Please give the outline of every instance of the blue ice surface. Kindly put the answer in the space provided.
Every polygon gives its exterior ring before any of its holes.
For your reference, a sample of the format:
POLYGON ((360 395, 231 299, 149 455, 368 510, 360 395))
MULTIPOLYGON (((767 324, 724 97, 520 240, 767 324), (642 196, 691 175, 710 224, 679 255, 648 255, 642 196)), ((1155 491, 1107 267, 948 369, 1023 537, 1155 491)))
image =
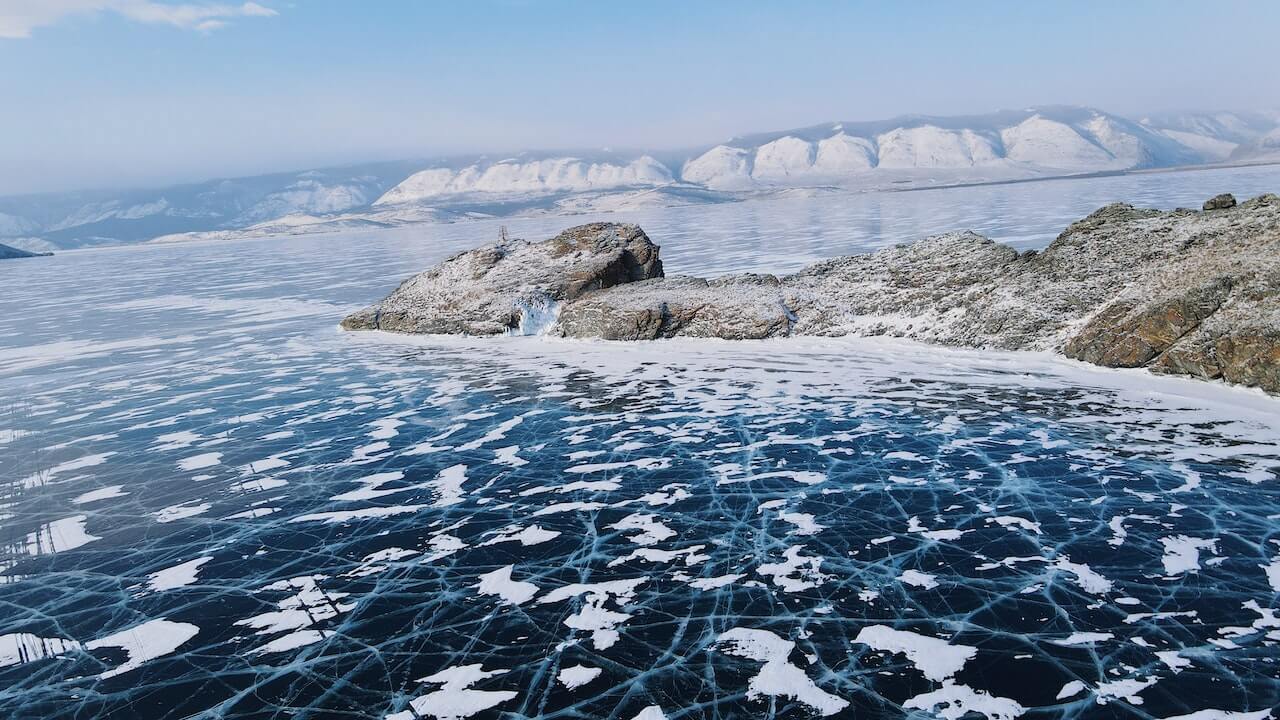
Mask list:
MULTIPOLYGON (((1280 407, 1273 398, 1224 386, 1098 370, 1034 355, 955 351, 882 341, 824 340, 610 344, 528 338, 408 340, 338 332, 336 319, 433 261, 497 233, 489 223, 379 233, 87 251, 0 267, 0 476, 5 480, 0 520, 0 717, 458 717, 631 719, 654 705, 668 718, 940 717, 1169 718, 1209 709, 1256 718, 1278 704, 1280 407), (580 665, 601 673, 570 689, 559 673, 580 665)), ((896 203, 896 218, 972 212, 977 189, 879 197, 647 211, 639 220, 660 244, 673 273, 771 269, 769 263, 858 250, 900 239, 850 219, 896 203), (801 228, 813 245, 767 248, 731 228, 801 228)), ((1224 183, 1268 181, 1256 170, 1077 187, 1078 204, 1108 192, 1210 194, 1224 183)), ((1070 202, 1028 185, 986 198, 992 224, 1016 207, 1042 245, 1070 202)), ((535 239, 575 221, 537 217, 512 229, 535 239)))

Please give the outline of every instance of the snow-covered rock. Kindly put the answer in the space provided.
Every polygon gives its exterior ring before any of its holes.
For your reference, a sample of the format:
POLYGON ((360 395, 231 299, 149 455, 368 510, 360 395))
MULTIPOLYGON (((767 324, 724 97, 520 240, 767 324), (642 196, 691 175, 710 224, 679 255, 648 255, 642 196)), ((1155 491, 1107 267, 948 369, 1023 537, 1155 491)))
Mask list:
POLYGON ((535 244, 522 240, 507 240, 455 255, 439 265, 404 282, 379 304, 354 313, 343 320, 341 325, 348 330, 382 330, 399 332, 489 335, 508 333, 533 334, 553 322, 559 305, 592 290, 662 276, 659 248, 636 225, 597 223, 572 228, 547 241, 535 244))
POLYGON ((1011 350, 1048 350, 1109 367, 1146 367, 1158 372, 1222 380, 1280 392, 1280 197, 1266 195, 1238 205, 1216 198, 1204 212, 1143 210, 1120 204, 1107 206, 1071 226, 1044 251, 1021 253, 972 233, 952 233, 868 254, 824 261, 790 276, 744 275, 705 280, 692 278, 653 280, 592 292, 564 306, 551 333, 575 337, 645 339, 681 336, 745 339, 792 335, 886 335, 950 345, 1011 350))
POLYGON ((891 336, 962 347, 1061 352, 1072 358, 1110 367, 1146 367, 1156 371, 1231 382, 1280 393, 1280 196, 1266 195, 1233 206, 1231 197, 1216 198, 1202 210, 1157 211, 1113 203, 1070 226, 1044 250, 1022 253, 970 232, 945 234, 867 254, 825 260, 786 277, 749 274, 710 279, 662 276, 659 250, 636 226, 600 224, 578 227, 544 243, 503 243, 464 253, 406 282, 380 305, 355 313, 342 322, 346 328, 489 335, 537 326, 538 332, 567 337, 627 340, 693 337, 752 339, 785 336, 891 336))

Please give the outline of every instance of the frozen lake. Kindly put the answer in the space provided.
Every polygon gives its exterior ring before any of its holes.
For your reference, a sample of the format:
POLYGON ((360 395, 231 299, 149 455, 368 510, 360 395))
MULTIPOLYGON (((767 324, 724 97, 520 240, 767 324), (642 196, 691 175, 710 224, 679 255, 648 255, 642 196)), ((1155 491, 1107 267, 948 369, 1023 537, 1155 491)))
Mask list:
POLYGON ((836 194, 593 216, 488 221, 367 233, 82 251, 0 264, 0 599, 0 717, 684 718, 806 717, 1173 718, 1262 720, 1280 701, 1280 490, 1280 400, 1220 385, 1095 369, 1041 355, 968 352, 868 340, 636 343, 395 338, 340 333, 336 321, 447 254, 496 238, 500 224, 531 240, 595 219, 639 222, 662 248, 668 274, 793 270, 808 262, 965 227, 1022 247, 1043 246, 1069 223, 1111 200, 1162 207, 1193 206, 1223 190, 1245 197, 1280 189, 1280 167, 1256 167, 865 195, 836 194))

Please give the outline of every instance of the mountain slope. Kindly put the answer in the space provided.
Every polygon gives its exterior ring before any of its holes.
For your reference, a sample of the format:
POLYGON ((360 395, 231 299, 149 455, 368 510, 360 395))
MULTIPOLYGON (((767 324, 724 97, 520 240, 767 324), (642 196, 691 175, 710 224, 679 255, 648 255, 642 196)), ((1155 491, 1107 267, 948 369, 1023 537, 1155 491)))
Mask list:
POLYGON ((1238 161, 1271 162, 1280 161, 1280 128, 1277 128, 1237 147, 1231 154, 1228 159, 1238 161))
POLYGON ((1199 152, 1209 162, 1262 160, 1274 152, 1267 147, 1266 136, 1280 128, 1280 112, 1221 112, 1217 113, 1173 113, 1144 117, 1141 124, 1199 152))

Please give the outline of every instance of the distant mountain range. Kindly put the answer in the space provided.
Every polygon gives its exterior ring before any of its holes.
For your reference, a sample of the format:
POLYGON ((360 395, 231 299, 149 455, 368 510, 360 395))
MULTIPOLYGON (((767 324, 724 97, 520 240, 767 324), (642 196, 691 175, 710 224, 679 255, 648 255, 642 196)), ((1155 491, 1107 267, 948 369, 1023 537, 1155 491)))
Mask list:
POLYGON ((1091 108, 1050 106, 959 117, 906 116, 878 122, 838 122, 735 138, 722 144, 683 151, 552 153, 526 153, 504 158, 473 156, 371 164, 220 180, 145 190, 76 192, 0 198, 0 240, 9 245, 39 251, 146 241, 162 236, 236 236, 307 232, 534 213, 626 209, 645 205, 729 201, 753 194, 817 187, 868 190, 998 181, 1203 164, 1280 162, 1280 112, 1164 114, 1132 120, 1091 108))

